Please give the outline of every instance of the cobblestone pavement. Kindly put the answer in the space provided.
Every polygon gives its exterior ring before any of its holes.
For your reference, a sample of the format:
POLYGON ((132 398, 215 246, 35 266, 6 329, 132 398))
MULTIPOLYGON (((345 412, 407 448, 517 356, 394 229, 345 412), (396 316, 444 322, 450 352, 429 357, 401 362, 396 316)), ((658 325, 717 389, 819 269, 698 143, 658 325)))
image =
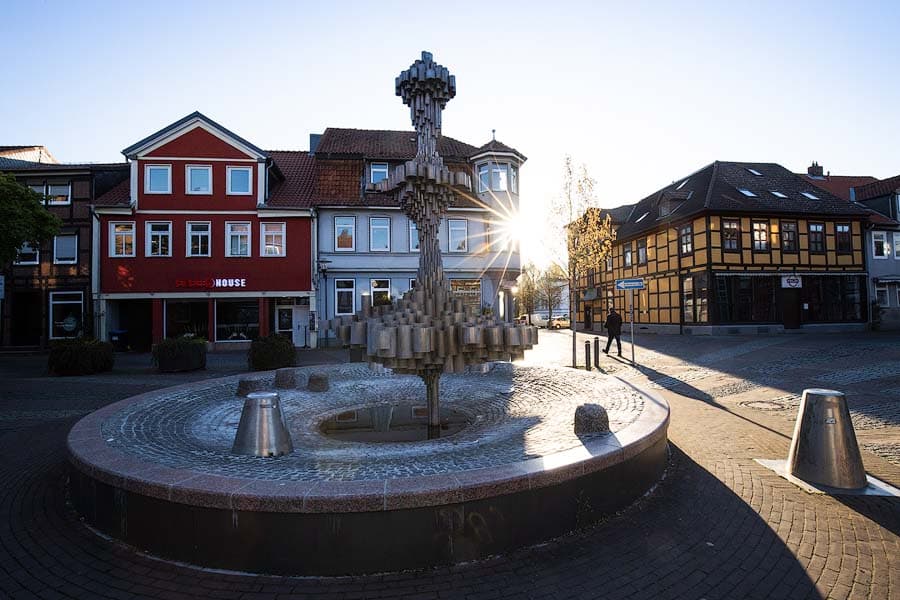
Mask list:
MULTIPOLYGON (((725 598, 900 598, 900 500, 885 498, 833 497, 805 493, 753 461, 786 456, 795 407, 790 398, 835 369, 860 370, 899 359, 900 337, 877 334, 848 336, 797 336, 698 338, 646 335, 637 351, 639 366, 602 355, 604 370, 641 385, 655 382, 672 406, 670 466, 665 477, 652 493, 624 512, 588 530, 505 556, 458 566, 423 571, 343 578, 287 578, 216 572, 155 560, 85 529, 65 503, 64 438, 78 415, 123 397, 187 380, 236 373, 243 368, 238 359, 216 356, 208 373, 160 377, 139 365, 94 378, 43 378, 40 358, 0 358, 0 564, 0 598, 231 598, 235 599, 366 598, 725 598)), ((898 427, 894 412, 900 380, 887 369, 882 375, 835 386, 847 392, 854 414, 870 417, 881 426, 859 430, 862 443, 873 432, 891 439, 898 427)), ((526 355, 526 361, 567 363, 570 345, 565 333, 543 333, 540 346, 526 355)), ((900 466, 864 451, 867 471, 900 486, 900 466)))

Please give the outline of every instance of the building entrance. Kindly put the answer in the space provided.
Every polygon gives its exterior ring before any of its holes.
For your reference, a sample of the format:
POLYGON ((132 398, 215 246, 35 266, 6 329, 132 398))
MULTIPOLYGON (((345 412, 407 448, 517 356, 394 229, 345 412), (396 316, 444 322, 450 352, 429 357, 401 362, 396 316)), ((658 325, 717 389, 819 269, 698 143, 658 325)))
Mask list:
POLYGON ((306 306, 280 306, 276 308, 276 330, 278 334, 289 336, 292 340, 295 347, 309 347, 309 308, 306 306))

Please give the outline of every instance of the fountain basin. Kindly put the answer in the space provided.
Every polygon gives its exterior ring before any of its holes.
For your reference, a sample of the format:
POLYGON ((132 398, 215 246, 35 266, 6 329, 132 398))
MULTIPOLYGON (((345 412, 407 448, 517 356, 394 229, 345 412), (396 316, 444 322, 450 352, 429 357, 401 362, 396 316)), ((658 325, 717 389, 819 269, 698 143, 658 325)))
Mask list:
POLYGON ((373 372, 358 364, 315 369, 329 372, 330 391, 280 390, 285 417, 294 442, 294 453, 279 457, 234 456, 230 451, 243 399, 234 394, 238 376, 188 384, 129 398, 92 413, 77 423, 68 436, 72 502, 88 523, 105 533, 154 554, 209 567, 292 575, 333 575, 397 570, 472 560, 545 540, 591 523, 631 503, 657 481, 665 468, 668 407, 660 397, 614 378, 579 371, 499 363, 487 373, 443 376, 441 406, 464 416, 468 425, 453 435, 428 441, 368 443, 325 436, 320 427, 329 418, 386 404, 415 407, 425 388, 418 377, 373 372), (586 402, 601 403, 609 413, 611 433, 576 436, 573 431, 574 409, 586 402))

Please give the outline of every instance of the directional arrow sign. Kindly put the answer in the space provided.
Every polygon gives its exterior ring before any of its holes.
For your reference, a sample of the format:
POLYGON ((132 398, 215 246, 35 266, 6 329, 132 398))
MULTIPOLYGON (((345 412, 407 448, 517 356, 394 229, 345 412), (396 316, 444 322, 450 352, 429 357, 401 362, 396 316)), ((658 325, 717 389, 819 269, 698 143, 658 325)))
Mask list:
POLYGON ((615 280, 615 290, 625 290, 644 289, 645 287, 643 278, 630 278, 628 279, 619 279, 615 280))

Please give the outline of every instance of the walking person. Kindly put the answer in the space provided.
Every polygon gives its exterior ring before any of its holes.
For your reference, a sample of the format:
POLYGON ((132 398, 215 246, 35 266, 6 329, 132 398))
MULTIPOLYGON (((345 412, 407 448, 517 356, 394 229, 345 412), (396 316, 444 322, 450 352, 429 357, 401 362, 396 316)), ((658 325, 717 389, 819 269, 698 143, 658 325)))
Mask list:
POLYGON ((614 307, 610 307, 608 316, 603 326, 607 329, 608 335, 608 341, 604 353, 608 354, 613 338, 616 341, 618 350, 618 356, 622 357, 621 337, 622 319, 620 315, 615 311, 614 307))

